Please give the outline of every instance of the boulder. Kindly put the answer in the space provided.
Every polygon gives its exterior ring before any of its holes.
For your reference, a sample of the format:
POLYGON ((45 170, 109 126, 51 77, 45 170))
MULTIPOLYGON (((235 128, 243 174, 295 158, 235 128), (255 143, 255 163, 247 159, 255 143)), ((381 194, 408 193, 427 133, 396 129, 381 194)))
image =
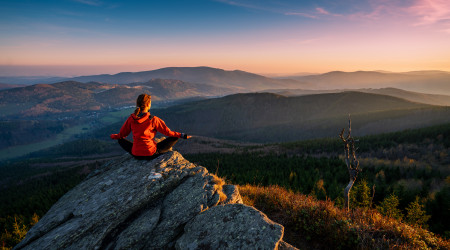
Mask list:
POLYGON ((17 245, 14 249, 171 249, 176 248, 183 249, 249 248, 276 249, 282 245, 283 227, 273 222, 255 208, 243 205, 237 187, 233 185, 224 185, 223 180, 209 173, 205 168, 191 163, 185 159, 176 150, 165 154, 151 161, 139 161, 127 154, 118 159, 112 160, 88 176, 84 181, 60 198, 34 227, 30 229, 24 240, 17 245))
POLYGON ((214 207, 198 215, 185 226, 184 233, 176 242, 176 249, 277 249, 280 241, 282 239, 284 230, 282 226, 273 222, 262 213, 254 208, 241 204, 229 204, 227 205, 214 207))

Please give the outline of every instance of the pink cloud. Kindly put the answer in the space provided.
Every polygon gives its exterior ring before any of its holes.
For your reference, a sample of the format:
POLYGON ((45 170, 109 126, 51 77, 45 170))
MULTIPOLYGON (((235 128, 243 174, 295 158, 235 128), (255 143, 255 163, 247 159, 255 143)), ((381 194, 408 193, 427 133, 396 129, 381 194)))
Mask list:
POLYGON ((314 10, 316 10, 317 14, 328 16, 339 17, 343 17, 343 15, 334 13, 332 13, 328 11, 323 8, 319 7, 318 7, 314 10))
POLYGON ((326 15, 330 15, 330 13, 322 8, 318 7, 320 8, 316 8, 316 11, 320 14, 326 15))
POLYGON ((325 16, 338 17, 343 17, 343 15, 332 13, 331 13, 323 8, 319 7, 317 7, 314 13, 296 12, 288 12, 284 14, 287 15, 292 15, 301 16, 314 19, 319 19, 319 15, 325 16))
POLYGON ((446 0, 417 0, 414 5, 413 5, 407 9, 408 13, 415 16, 419 18, 419 22, 415 25, 422 25, 433 24, 442 21, 450 21, 450 1, 446 0))

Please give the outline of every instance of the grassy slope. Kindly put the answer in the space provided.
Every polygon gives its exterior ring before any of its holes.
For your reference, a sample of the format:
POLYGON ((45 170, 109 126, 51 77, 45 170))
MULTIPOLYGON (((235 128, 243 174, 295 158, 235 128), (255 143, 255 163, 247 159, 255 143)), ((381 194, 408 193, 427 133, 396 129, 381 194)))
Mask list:
POLYGON ((312 197, 287 191, 288 190, 275 186, 265 187, 246 185, 238 187, 246 205, 255 206, 274 220, 285 226, 285 238, 287 242, 303 249, 430 249, 450 249, 450 241, 443 239, 424 229, 412 227, 397 220, 384 217, 374 210, 353 209, 350 213, 338 208, 330 201, 319 201, 312 197))

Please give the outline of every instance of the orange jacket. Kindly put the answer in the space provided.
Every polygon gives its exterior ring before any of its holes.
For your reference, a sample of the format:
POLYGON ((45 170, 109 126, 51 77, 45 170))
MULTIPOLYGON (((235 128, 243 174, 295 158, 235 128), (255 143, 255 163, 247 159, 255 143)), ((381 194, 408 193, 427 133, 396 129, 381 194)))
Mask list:
POLYGON ((150 156, 154 154, 157 150, 156 143, 154 139, 156 133, 159 132, 169 137, 181 137, 181 133, 172 131, 165 125, 164 121, 159 118, 155 116, 150 117, 150 113, 146 113, 143 117, 138 117, 134 114, 131 114, 121 128, 119 134, 112 134, 111 137, 113 139, 119 139, 127 137, 132 131, 133 135, 133 141, 132 154, 135 156, 150 156))

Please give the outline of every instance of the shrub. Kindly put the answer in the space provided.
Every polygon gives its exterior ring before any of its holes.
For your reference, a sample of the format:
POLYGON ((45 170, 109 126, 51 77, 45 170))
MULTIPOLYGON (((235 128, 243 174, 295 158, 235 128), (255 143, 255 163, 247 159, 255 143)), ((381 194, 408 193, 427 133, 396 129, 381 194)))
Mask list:
POLYGON ((344 209, 337 208, 331 201, 320 201, 311 196, 296 193, 277 186, 262 187, 258 186, 244 185, 239 188, 245 204, 252 205, 266 214, 273 220, 285 226, 285 240, 296 247, 303 248, 326 249, 341 249, 345 248, 356 249, 386 249, 390 248, 409 249, 450 249, 450 242, 436 236, 432 233, 421 228, 414 228, 394 218, 385 217, 373 209, 363 209, 357 208, 348 212, 344 209))

